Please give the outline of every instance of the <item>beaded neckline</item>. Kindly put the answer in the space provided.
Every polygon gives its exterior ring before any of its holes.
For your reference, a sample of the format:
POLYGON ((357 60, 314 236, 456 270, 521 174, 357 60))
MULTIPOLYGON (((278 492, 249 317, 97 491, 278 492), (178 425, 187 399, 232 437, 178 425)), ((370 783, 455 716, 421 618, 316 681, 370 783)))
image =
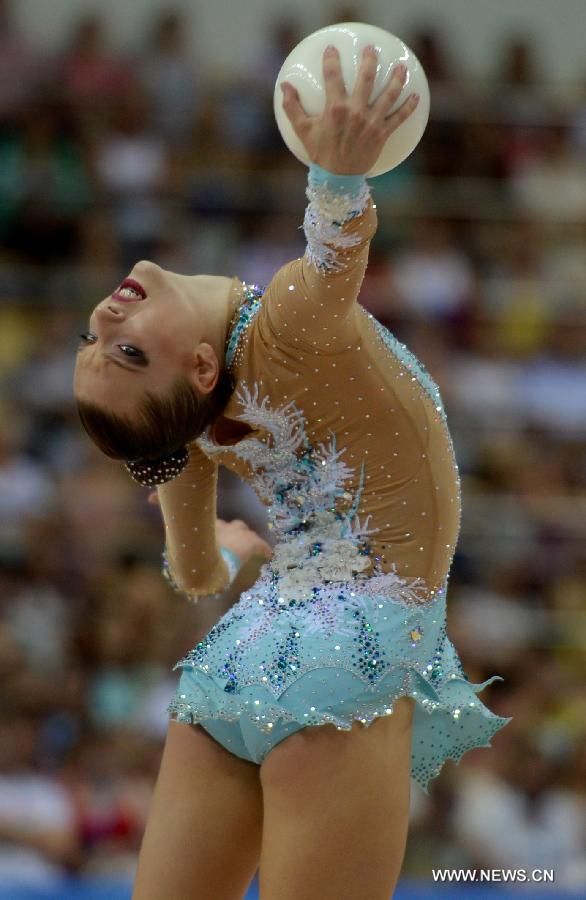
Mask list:
POLYGON ((230 327, 226 346, 225 361, 226 366, 229 371, 241 354, 242 349, 241 338, 260 307, 266 289, 254 284, 247 284, 242 282, 244 288, 241 301, 230 327))

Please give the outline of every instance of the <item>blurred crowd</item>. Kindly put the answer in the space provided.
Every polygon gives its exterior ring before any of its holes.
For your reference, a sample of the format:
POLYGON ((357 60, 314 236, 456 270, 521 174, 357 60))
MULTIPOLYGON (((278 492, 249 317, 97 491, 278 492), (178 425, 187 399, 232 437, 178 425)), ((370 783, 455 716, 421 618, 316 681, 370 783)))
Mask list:
MULTIPOLYGON (((165 711, 179 675, 171 667, 226 611, 221 603, 192 605, 171 591, 159 573, 163 534, 159 510, 118 464, 99 455, 82 432, 71 391, 75 351, 91 310, 142 257, 180 273, 228 274, 264 286, 283 263, 302 254, 305 170, 285 148, 273 118, 273 86, 283 59, 304 34, 294 17, 269 22, 261 54, 235 74, 203 70, 198 63, 197 26, 171 8, 154 16, 147 41, 117 53, 102 13, 76 18, 60 51, 49 55, 20 31, 9 3, 0 2, 0 675, 0 880, 46 884, 66 873, 132 876, 168 723, 165 711)), ((456 66, 441 28, 422 27, 402 36, 420 58, 431 84, 431 118, 421 145, 398 169, 370 181, 380 217, 360 301, 422 359, 443 392, 463 483, 463 528, 450 579, 448 630, 472 682, 503 675, 480 695, 491 710, 514 720, 493 738, 492 748, 469 751, 458 766, 449 761, 427 797, 414 787, 404 877, 429 878, 431 866, 554 867, 558 886, 586 885, 586 453, 586 69, 567 82, 550 84, 537 47, 521 35, 504 36, 491 77, 480 82, 456 66)), ((242 518, 269 540, 263 508, 249 487, 222 469, 218 508, 221 518, 242 518)), ((315 26, 364 18, 364 11, 334 7, 315 26)), ((375 23, 394 31, 392 19, 375 23)))

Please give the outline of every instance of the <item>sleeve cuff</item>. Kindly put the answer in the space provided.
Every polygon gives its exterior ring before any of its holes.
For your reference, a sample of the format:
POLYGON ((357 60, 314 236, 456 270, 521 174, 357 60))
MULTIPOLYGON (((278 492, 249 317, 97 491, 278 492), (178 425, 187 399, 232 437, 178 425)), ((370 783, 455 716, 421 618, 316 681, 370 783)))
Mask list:
POLYGON ((162 573, 165 579, 174 591, 181 594, 195 604, 201 599, 213 600, 221 598, 226 591, 231 587, 243 563, 241 559, 236 553, 225 547, 220 546, 219 551, 227 566, 229 574, 229 580, 227 585, 217 592, 205 594, 195 590, 185 589, 179 586, 172 575, 168 559, 166 544, 162 552, 162 573))
POLYGON ((242 560, 236 553, 228 548, 221 546, 220 548, 220 552, 229 570, 229 586, 232 584, 238 572, 242 565, 242 560))
POLYGON ((358 194, 365 183, 366 175, 339 175, 328 171, 315 163, 310 163, 309 168, 309 180, 315 186, 326 185, 333 193, 353 196, 358 194))

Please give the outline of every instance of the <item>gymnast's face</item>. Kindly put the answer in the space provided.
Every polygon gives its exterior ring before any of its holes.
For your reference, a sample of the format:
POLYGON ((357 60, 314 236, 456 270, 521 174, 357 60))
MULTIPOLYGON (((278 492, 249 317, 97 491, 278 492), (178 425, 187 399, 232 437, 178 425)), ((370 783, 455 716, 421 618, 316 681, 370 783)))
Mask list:
POLYGON ((130 275, 143 289, 144 297, 124 291, 129 296, 116 296, 119 290, 98 304, 90 316, 88 330, 78 349, 74 379, 74 389, 77 400, 93 403, 116 414, 129 414, 140 403, 145 391, 164 394, 178 376, 185 373, 199 392, 208 393, 215 386, 220 369, 215 345, 222 314, 222 306, 210 307, 210 278, 212 292, 231 280, 218 276, 185 276, 166 271, 153 262, 142 260, 134 266, 130 275))

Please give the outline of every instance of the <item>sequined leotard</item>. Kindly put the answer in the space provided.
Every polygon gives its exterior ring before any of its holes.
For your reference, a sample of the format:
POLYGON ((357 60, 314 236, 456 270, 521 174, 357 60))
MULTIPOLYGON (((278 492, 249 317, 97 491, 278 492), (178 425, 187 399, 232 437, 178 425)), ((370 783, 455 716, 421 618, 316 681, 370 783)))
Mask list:
POLYGON ((272 747, 301 727, 330 723, 347 731, 357 719, 366 727, 378 716, 391 714, 394 699, 407 694, 417 701, 413 720, 412 775, 425 791, 448 757, 457 761, 468 748, 490 745, 490 737, 511 719, 495 716, 475 695, 499 676, 477 685, 469 682, 444 626, 447 582, 460 528, 461 504, 457 464, 439 389, 420 362, 359 304, 358 295, 367 265, 369 244, 377 225, 377 212, 365 178, 333 176, 313 165, 309 174, 304 229, 307 241, 305 255, 281 267, 264 290, 233 278, 233 290, 241 295, 241 314, 228 336, 226 359, 236 387, 223 416, 246 423, 252 430, 234 445, 219 444, 212 424, 194 444, 188 469, 178 479, 158 489, 166 527, 166 561, 175 583, 195 597, 225 588, 229 575, 215 538, 217 467, 223 464, 251 483, 265 504, 276 542, 273 557, 262 569, 257 581, 177 666, 183 673, 168 713, 179 721, 198 722, 234 754, 260 764, 272 747))

